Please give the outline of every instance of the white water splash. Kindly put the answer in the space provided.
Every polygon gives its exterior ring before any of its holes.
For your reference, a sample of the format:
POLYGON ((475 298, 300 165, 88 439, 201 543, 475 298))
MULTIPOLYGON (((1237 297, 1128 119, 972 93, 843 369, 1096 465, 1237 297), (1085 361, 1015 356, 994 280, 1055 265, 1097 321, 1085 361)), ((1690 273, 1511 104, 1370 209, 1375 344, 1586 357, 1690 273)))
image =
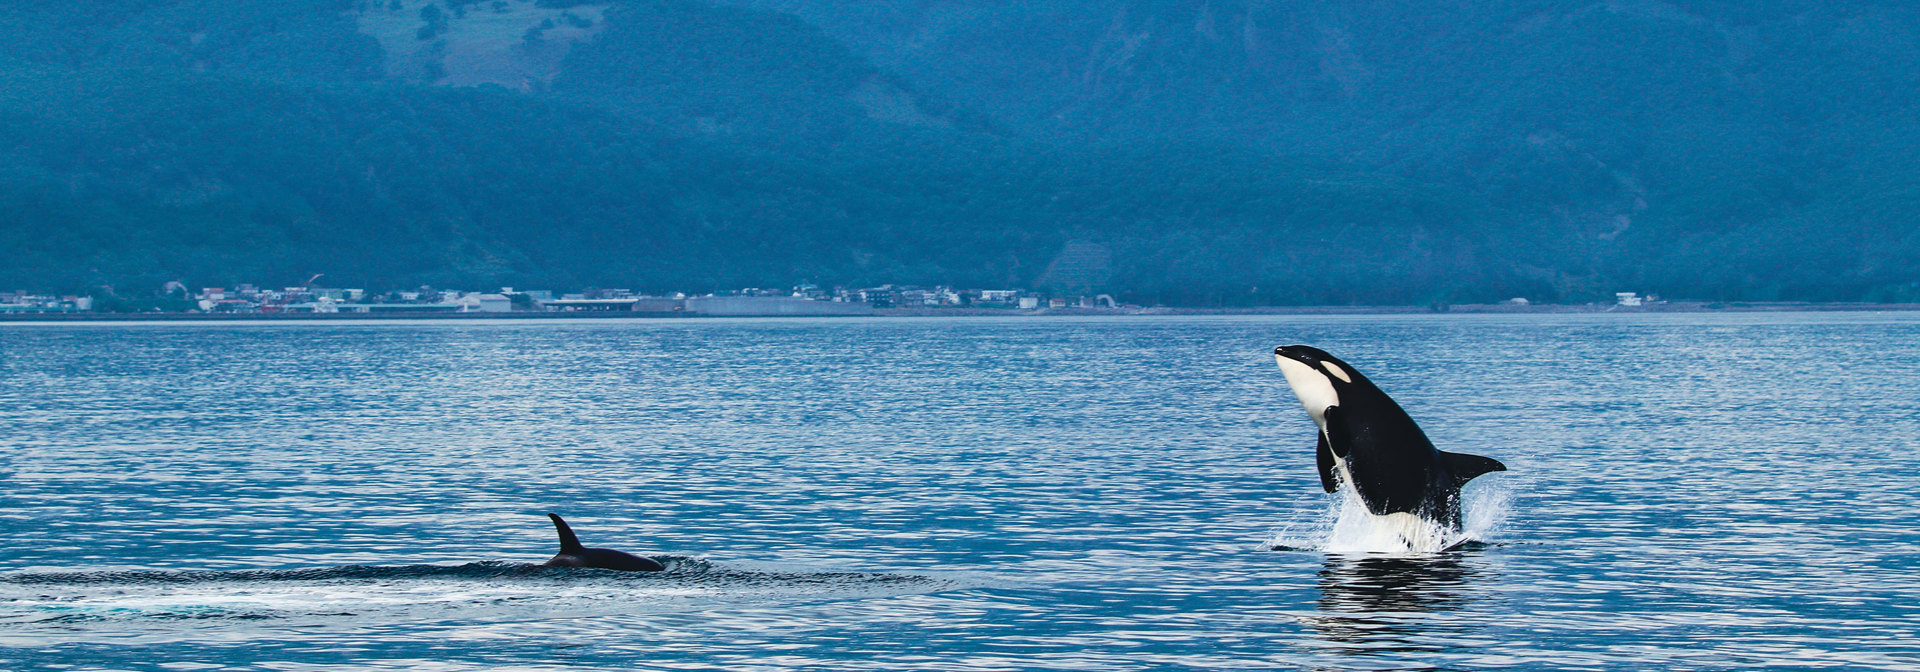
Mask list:
POLYGON ((1505 490, 1487 482, 1472 484, 1462 492, 1462 531, 1454 532, 1442 525, 1405 513, 1378 515, 1370 513, 1353 489, 1345 487, 1328 497, 1329 507, 1314 520, 1293 522, 1275 532, 1268 542, 1269 547, 1343 554, 1369 554, 1417 555, 1437 553, 1466 542, 1484 542, 1493 539, 1504 519, 1510 497, 1505 490))
POLYGON ((1504 479, 1496 478, 1467 483, 1461 492, 1462 506, 1463 537, 1469 541, 1491 542, 1502 532, 1511 504, 1511 494, 1504 479))

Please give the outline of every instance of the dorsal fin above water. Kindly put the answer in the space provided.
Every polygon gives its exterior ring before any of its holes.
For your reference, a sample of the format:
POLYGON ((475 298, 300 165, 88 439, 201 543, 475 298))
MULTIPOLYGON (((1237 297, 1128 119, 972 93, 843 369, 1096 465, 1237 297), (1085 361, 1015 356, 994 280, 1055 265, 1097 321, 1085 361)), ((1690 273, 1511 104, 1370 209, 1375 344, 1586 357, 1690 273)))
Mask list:
POLYGON ((558 535, 561 547, 561 554, 583 552, 583 547, 570 527, 558 514, 548 513, 550 518, 554 524, 558 535))
POLYGON ((1463 485, 1472 479, 1487 473, 1507 470, 1506 466, 1500 462, 1491 458, 1461 453, 1442 452, 1442 457, 1457 486, 1463 485))

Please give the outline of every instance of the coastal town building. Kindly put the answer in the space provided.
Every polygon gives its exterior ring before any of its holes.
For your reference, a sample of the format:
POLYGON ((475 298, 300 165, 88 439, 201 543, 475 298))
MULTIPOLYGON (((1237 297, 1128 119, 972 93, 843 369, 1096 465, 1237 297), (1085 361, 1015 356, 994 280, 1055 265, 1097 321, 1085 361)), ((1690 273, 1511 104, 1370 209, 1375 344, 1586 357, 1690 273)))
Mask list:
MULTIPOLYGON (((490 292, 423 287, 375 292, 360 288, 293 286, 270 289, 246 282, 229 287, 208 286, 192 292, 184 282, 170 281, 161 288, 167 308, 147 310, 229 315, 318 314, 447 314, 451 313, 608 312, 662 315, 753 316, 802 315, 867 315, 879 310, 899 308, 1039 310, 1116 309, 1119 304, 1109 295, 1059 296, 1019 289, 965 289, 948 286, 884 285, 860 288, 803 283, 784 289, 757 287, 693 296, 681 292, 657 297, 626 288, 591 288, 557 295, 552 290, 521 290, 506 286, 490 292)), ((53 296, 19 291, 0 293, 0 314, 36 312, 85 312, 95 309, 93 296, 53 296)))
POLYGON ((62 296, 34 294, 22 291, 0 293, 0 314, 51 313, 85 312, 93 310, 94 298, 89 296, 80 296, 66 295, 62 296))

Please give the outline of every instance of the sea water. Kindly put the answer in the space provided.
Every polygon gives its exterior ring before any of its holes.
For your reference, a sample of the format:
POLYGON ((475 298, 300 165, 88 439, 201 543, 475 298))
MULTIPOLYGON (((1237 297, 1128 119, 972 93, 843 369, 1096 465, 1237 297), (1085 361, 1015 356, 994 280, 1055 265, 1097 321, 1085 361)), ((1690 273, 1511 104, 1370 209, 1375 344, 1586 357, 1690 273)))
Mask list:
POLYGON ((1793 313, 1780 314, 1038 318, 0 325, 0 669, 866 669, 1920 669, 1920 314, 1793 313), (1348 497, 1320 492, 1312 428, 1269 354, 1287 343, 1309 343, 1347 359, 1402 403, 1441 449, 1496 457, 1512 470, 1476 479, 1465 491, 1468 546, 1437 554, 1397 546, 1348 497), (647 575, 536 567, 558 548, 547 511, 566 515, 586 543, 664 558, 668 570, 647 575))

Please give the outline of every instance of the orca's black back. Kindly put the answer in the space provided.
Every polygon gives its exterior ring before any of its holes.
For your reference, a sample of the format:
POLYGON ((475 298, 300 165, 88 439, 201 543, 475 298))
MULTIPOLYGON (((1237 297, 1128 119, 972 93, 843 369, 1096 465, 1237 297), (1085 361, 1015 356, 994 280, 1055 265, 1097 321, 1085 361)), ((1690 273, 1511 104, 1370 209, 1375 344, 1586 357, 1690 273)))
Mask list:
POLYGON ((595 548, 585 548, 579 555, 584 562, 578 566, 621 571, 659 571, 665 568, 663 564, 654 560, 611 549, 595 548))
POLYGON ((1436 487, 1446 483, 1438 458, 1439 452, 1414 422, 1394 405, 1390 411, 1374 407, 1365 419, 1353 416, 1363 413, 1343 398, 1343 404, 1327 412, 1330 445, 1338 455, 1342 449, 1355 488, 1371 512, 1381 515, 1398 512, 1428 515, 1436 487), (1382 417, 1397 413, 1398 418, 1382 417))
POLYGON ((1447 468, 1441 454, 1415 422, 1393 399, 1351 367, 1347 368, 1355 380, 1341 391, 1341 404, 1327 412, 1327 431, 1332 449, 1347 461, 1353 485, 1371 512, 1377 514, 1410 513, 1453 525, 1457 519, 1458 488, 1447 468))

